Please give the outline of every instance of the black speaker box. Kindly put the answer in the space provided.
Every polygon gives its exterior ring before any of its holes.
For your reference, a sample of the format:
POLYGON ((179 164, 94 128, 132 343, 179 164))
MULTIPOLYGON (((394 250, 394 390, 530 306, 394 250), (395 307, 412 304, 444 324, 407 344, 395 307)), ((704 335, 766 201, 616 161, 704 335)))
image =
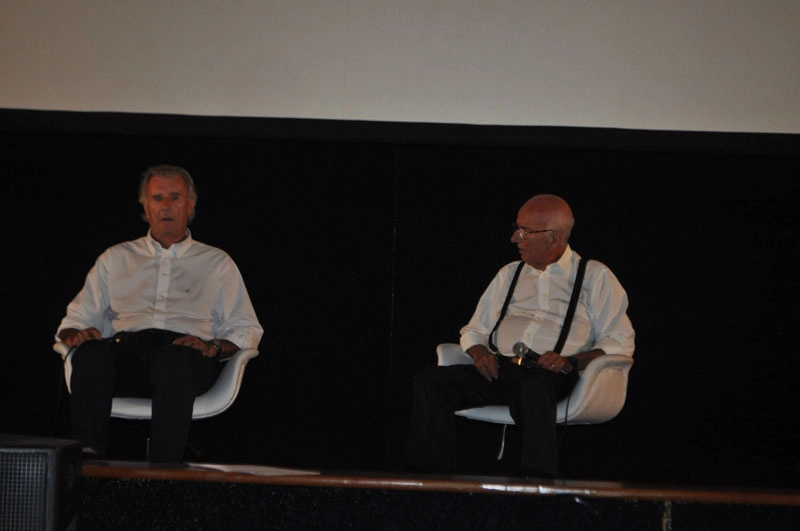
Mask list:
POLYGON ((0 434, 0 531, 36 530, 57 531, 77 529, 78 512, 80 500, 81 460, 81 444, 74 440, 38 437, 14 434, 0 434))

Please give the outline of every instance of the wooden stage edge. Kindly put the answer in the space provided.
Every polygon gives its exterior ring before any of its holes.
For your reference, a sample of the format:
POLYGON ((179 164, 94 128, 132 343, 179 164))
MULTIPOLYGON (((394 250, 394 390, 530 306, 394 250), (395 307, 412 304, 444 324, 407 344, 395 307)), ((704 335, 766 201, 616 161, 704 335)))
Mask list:
POLYGON ((313 487, 404 490, 549 496, 568 496, 616 499, 727 504, 800 506, 800 491, 777 489, 755 489, 672 486, 558 479, 532 479, 509 477, 452 475, 434 475, 382 472, 305 470, 257 465, 232 465, 208 463, 191 463, 183 465, 156 465, 145 461, 83 461, 82 469, 83 477, 173 481, 243 483, 313 487))

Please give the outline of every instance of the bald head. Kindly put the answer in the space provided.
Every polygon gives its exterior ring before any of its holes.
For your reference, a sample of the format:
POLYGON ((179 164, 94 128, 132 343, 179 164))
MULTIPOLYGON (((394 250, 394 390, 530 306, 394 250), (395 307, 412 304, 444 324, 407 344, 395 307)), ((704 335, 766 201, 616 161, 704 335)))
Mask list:
POLYGON ((574 222, 572 211, 567 202, 557 196, 549 194, 535 195, 522 205, 518 212, 516 224, 517 229, 512 235, 511 242, 517 246, 523 261, 540 270, 544 270, 548 265, 557 261, 561 257, 568 246, 568 242, 574 222))
POLYGON ((571 231, 574 225, 574 217, 571 209, 569 205, 565 200, 558 196, 550 194, 542 194, 531 197, 521 208, 519 212, 534 215, 549 228, 560 231, 565 242, 568 241, 571 231))

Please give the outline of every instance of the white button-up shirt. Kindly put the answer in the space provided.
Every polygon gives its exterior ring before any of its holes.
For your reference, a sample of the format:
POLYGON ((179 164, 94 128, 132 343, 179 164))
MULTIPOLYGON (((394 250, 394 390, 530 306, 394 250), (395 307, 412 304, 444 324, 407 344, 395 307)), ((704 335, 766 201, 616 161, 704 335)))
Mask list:
MULTIPOLYGON (((513 356, 513 344, 521 341, 534 351, 541 353, 552 350, 557 342, 569 304, 580 255, 568 247, 560 259, 542 271, 528 265, 523 267, 507 311, 494 340, 501 354, 513 356)), ((567 356, 597 348, 608 354, 633 355, 635 334, 627 312, 628 303, 627 294, 613 273, 601 262, 592 259, 587 265, 580 296, 568 337, 561 354, 567 356)), ((465 351, 476 344, 488 347, 488 337, 498 319, 518 261, 506 265, 498 272, 483 294, 469 323, 461 329, 460 345, 465 351)))
POLYGON ((217 248, 195 241, 187 230, 187 238, 164 249, 149 233, 144 237, 112 246, 101 254, 87 276, 83 288, 69 304, 56 334, 65 328, 97 328, 105 338, 121 331, 135 331, 154 328, 188 334, 207 340, 215 338, 228 340, 242 348, 257 348, 263 333, 238 268, 228 254, 217 248))

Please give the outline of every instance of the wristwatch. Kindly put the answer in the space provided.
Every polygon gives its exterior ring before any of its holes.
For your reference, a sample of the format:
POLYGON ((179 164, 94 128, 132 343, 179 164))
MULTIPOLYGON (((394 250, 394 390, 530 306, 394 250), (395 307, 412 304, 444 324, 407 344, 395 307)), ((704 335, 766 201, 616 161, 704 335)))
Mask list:
POLYGON ((220 356, 222 352, 222 346, 221 342, 217 339, 213 339, 207 342, 207 343, 214 347, 217 351, 216 356, 220 356))

